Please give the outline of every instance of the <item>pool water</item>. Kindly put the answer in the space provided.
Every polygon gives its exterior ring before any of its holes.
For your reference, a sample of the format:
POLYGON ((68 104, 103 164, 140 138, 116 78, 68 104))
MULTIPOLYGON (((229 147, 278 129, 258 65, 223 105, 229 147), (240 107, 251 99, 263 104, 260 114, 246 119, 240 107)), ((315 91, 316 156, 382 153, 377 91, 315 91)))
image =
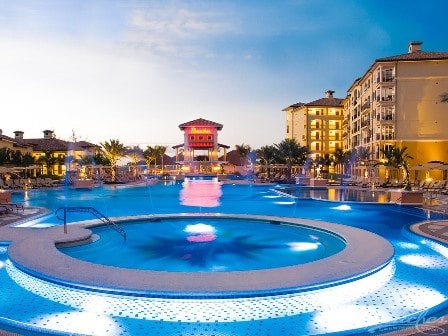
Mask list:
POLYGON ((267 222, 250 220, 224 219, 213 220, 204 218, 183 220, 168 219, 159 221, 138 222, 122 225, 127 234, 127 242, 123 241, 122 237, 108 227, 99 227, 92 230, 101 238, 92 243, 61 249, 61 251, 73 257, 96 263, 113 266, 158 271, 185 272, 219 272, 242 271, 275 268, 302 264, 328 257, 341 251, 345 246, 344 240, 334 235, 314 228, 274 224, 267 222))
MULTIPOLYGON (((230 335, 234 336, 291 335, 346 335, 358 333, 378 334, 378 328, 389 327, 397 328, 420 324, 448 306, 448 248, 411 233, 407 230, 408 225, 426 220, 431 214, 418 209, 387 204, 378 205, 322 201, 310 199, 294 199, 280 195, 267 186, 237 185, 222 185, 222 194, 214 208, 180 204, 181 185, 154 185, 149 187, 107 186, 90 190, 34 190, 14 193, 13 200, 32 206, 43 206, 53 211, 62 206, 93 206, 109 217, 129 215, 209 212, 232 214, 251 214, 295 217, 327 221, 360 228, 379 234, 394 246, 395 252, 392 264, 373 276, 320 290, 280 296, 210 300, 157 299, 105 294, 56 285, 31 276, 15 268, 8 259, 7 247, 0 247, 0 322, 29 330, 58 334, 109 335, 230 335)), ((19 226, 38 228, 62 224, 53 214, 19 226)), ((85 214, 70 214, 69 222, 93 218, 85 214)), ((122 239, 115 232, 109 230, 113 238, 122 239)), ((209 230, 204 235, 214 235, 209 230)))

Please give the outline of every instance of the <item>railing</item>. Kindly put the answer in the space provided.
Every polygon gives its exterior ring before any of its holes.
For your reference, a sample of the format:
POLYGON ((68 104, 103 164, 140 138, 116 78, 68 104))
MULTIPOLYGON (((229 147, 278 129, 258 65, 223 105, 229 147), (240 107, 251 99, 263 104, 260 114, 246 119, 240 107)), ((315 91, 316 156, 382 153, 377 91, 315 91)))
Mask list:
POLYGON ((381 82, 390 82, 394 81, 395 78, 393 77, 384 77, 386 78, 382 78, 381 82))
POLYGON ((376 136, 376 140, 393 140, 394 138, 394 134, 390 134, 384 135, 377 134, 376 136))
POLYGON ((367 110, 366 109, 370 108, 371 105, 369 100, 367 103, 366 101, 363 105, 362 104, 361 111, 367 110))
POLYGON ((121 235, 126 242, 126 233, 124 229, 116 223, 111 220, 93 207, 61 207, 56 210, 56 217, 60 220, 64 220, 64 233, 67 233, 67 212, 79 212, 90 213, 99 219, 105 224, 110 226, 121 235), (58 216, 60 211, 63 211, 63 217, 58 216))

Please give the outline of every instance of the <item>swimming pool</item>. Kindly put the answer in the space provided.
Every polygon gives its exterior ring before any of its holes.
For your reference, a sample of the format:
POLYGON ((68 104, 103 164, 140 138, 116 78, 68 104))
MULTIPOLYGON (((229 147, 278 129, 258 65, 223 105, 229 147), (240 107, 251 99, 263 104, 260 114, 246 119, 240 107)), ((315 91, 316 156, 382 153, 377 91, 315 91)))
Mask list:
POLYGON ((345 246, 344 239, 328 232, 303 226, 299 227, 275 224, 268 222, 227 218, 221 219, 199 218, 201 219, 170 219, 121 225, 127 232, 127 242, 108 227, 93 228, 93 232, 101 238, 91 243, 62 249, 62 251, 72 257, 96 263, 113 266, 159 271, 182 272, 225 272, 275 268, 306 263, 331 256, 341 251, 345 246))
MULTIPOLYGON (((9 260, 6 246, 0 250, 0 283, 5 290, 0 293, 0 314, 3 322, 35 330, 40 329, 94 335, 182 335, 186 334, 223 335, 252 335, 283 334, 298 335, 373 332, 379 327, 407 325, 412 321, 419 320, 445 308, 448 295, 448 252, 445 247, 411 233, 406 228, 410 224, 422 221, 428 216, 425 212, 392 205, 345 204, 312 200, 294 200, 271 191, 269 186, 222 185, 222 195, 216 208, 180 205, 181 185, 164 186, 156 185, 148 187, 104 187, 90 191, 40 190, 17 193, 12 197, 16 201, 24 201, 27 205, 43 206, 54 210, 63 205, 93 206, 110 217, 129 215, 184 213, 225 213, 279 216, 332 222, 363 229, 383 237, 394 246, 394 259, 378 272, 349 282, 314 290, 278 295, 255 297, 238 297, 222 299, 158 297, 154 298, 107 294, 102 292, 86 291, 37 278, 19 269, 9 260)), ((50 227, 61 222, 51 215, 20 226, 25 227, 50 227)), ((72 214, 69 221, 91 219, 84 214, 72 214)))

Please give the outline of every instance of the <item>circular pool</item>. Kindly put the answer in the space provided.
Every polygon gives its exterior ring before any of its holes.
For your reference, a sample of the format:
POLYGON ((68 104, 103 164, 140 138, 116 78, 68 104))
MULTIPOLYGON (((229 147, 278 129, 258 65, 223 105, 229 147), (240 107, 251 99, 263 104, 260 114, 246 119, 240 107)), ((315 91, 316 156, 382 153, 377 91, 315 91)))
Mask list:
POLYGON ((61 227, 54 227, 45 231, 45 235, 13 241, 8 250, 11 261, 16 268, 35 277, 66 286, 110 293, 154 297, 195 298, 255 297, 287 294, 331 287, 371 276, 388 266, 393 256, 393 247, 388 241, 373 233, 355 228, 322 221, 282 217, 226 214, 164 214, 158 215, 115 217, 114 221, 132 231, 140 226, 150 238, 145 237, 139 230, 129 235, 127 242, 123 242, 118 234, 98 220, 72 223, 66 235, 61 227), (93 243, 80 247, 82 259, 74 253, 72 258, 61 251, 61 244, 85 243, 96 239, 91 229, 101 232, 111 231, 99 246, 93 243), (148 264, 151 269, 142 269, 134 266, 144 259, 161 259, 148 264), (136 263, 132 254, 135 249, 143 251, 136 263), (96 257, 86 261, 89 254, 101 254, 106 259, 100 260, 96 257), (237 228, 245 226, 251 227, 252 235, 237 228), (165 232, 165 238, 161 240, 155 227, 165 232), (170 263, 176 271, 166 271, 170 263), (127 244, 135 246, 127 252, 127 244), (202 271, 195 270, 200 263, 202 271), (258 260, 258 266, 254 269, 256 263, 251 260, 258 260), (113 261, 113 265, 107 265, 107 261, 113 261), (179 241, 183 247, 175 246, 179 241), (128 266, 117 265, 117 261, 128 266), (219 267, 229 267, 225 271, 219 267))
POLYGON ((229 218, 218 219, 208 218, 196 218, 190 219, 170 218, 164 220, 136 222, 122 225, 127 234, 127 241, 123 241, 122 237, 108 227, 92 228, 93 233, 100 238, 87 244, 61 249, 61 251, 72 257, 99 264, 127 268, 157 271, 182 272, 221 272, 244 271, 275 268, 303 264, 325 258, 342 251, 346 246, 343 238, 328 231, 308 226, 256 220, 229 218))

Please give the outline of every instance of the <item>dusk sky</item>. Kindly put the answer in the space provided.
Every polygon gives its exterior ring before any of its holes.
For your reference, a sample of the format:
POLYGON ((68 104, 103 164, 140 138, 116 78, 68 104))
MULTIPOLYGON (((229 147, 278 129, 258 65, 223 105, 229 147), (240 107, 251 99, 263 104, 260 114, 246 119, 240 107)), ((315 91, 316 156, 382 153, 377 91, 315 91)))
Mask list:
POLYGON ((79 138, 97 143, 111 139, 118 139, 127 145, 174 145, 184 141, 177 125, 200 117, 224 124, 218 142, 232 146, 246 142, 254 148, 280 142, 285 136, 285 116, 283 108, 299 101, 307 102, 323 97, 326 90, 333 89, 336 97, 344 98, 348 88, 377 58, 406 53, 408 41, 423 41, 422 49, 426 51, 448 51, 448 1, 349 1, 293 0, 265 1, 261 0, 173 1, 90 1, 84 0, 62 1, 18 1, 0 0, 0 127, 5 135, 13 136, 13 130, 23 130, 26 138, 41 137, 43 129, 53 129, 58 137, 68 139, 73 129, 79 138))

